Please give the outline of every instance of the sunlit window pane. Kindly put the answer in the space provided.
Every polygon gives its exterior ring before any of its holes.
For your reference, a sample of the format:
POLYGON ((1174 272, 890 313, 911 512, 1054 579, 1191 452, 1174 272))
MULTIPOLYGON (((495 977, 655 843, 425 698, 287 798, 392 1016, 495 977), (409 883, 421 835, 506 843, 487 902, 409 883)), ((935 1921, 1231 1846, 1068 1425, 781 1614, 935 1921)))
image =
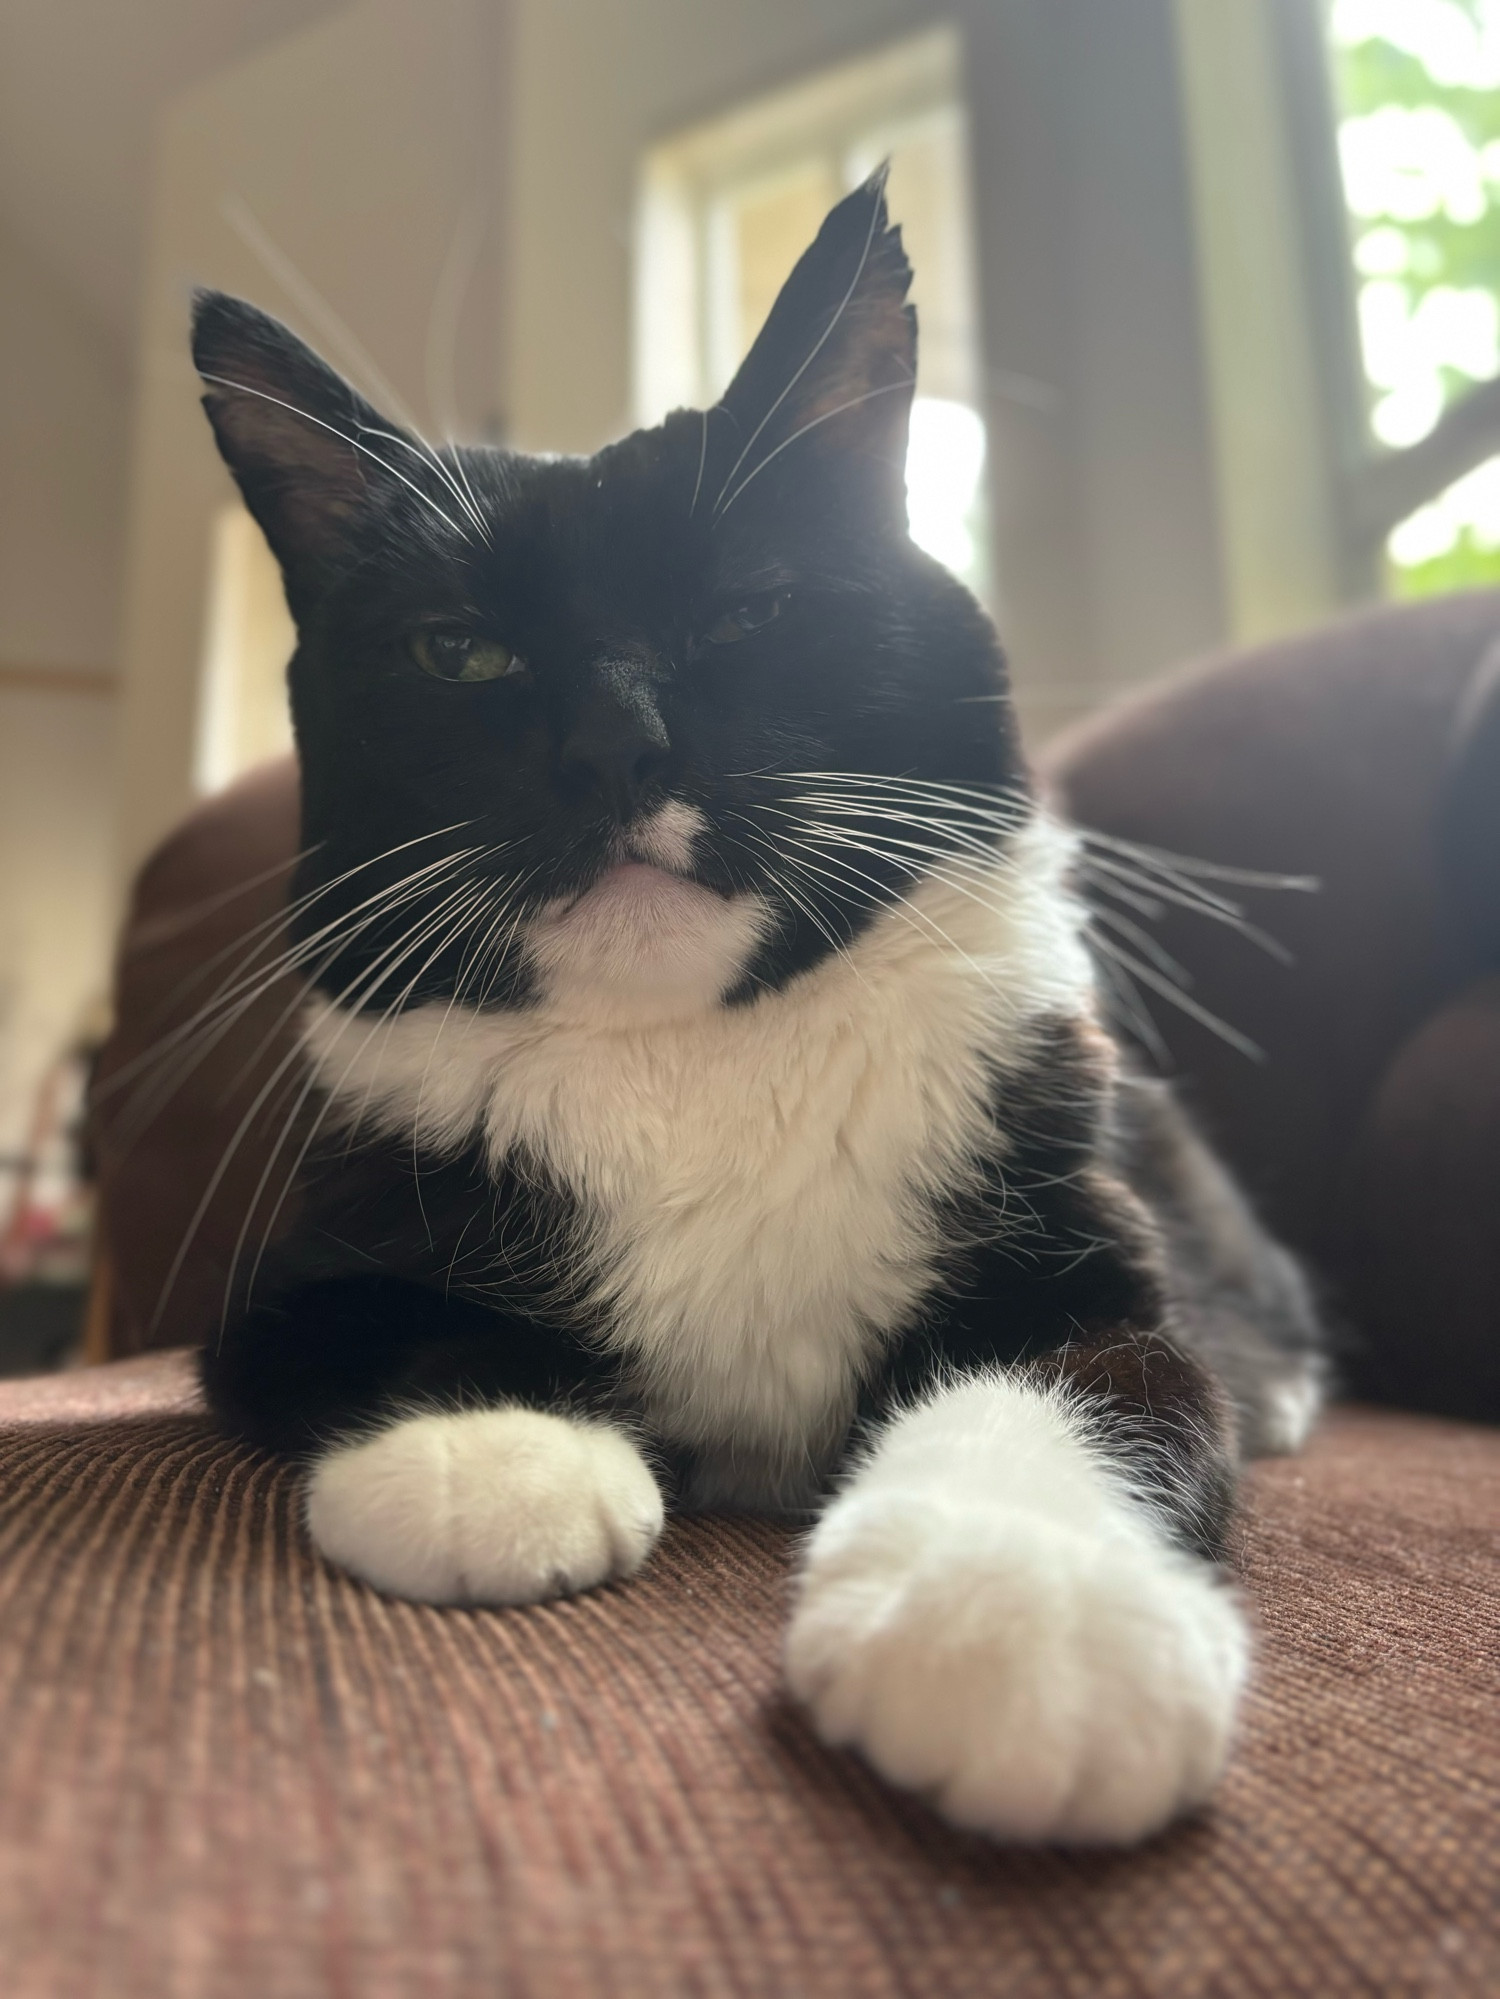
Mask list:
POLYGON ((771 307, 793 264, 814 238, 828 210, 842 193, 831 160, 816 158, 796 163, 789 171, 725 192, 710 219, 709 332, 712 371, 717 389, 726 384, 771 307))
POLYGON ((206 639, 201 681, 195 780, 200 792, 216 792, 257 763, 292 748, 285 670, 297 641, 284 596, 280 571, 258 527, 243 507, 232 503, 221 511, 214 525, 206 639))
POLYGON ((913 404, 906 472, 909 528, 913 541, 960 576, 971 576, 980 561, 979 512, 985 449, 985 427, 977 412, 965 404, 933 397, 918 397, 913 404))
POLYGON ((722 392, 759 330, 782 284, 833 204, 883 162, 889 162, 888 201, 915 270, 912 294, 920 324, 918 378, 906 471, 912 539, 985 595, 984 457, 966 139, 957 79, 957 43, 946 29, 758 101, 655 150, 648 160, 639 247, 637 407, 644 422, 676 404, 710 401, 722 392))

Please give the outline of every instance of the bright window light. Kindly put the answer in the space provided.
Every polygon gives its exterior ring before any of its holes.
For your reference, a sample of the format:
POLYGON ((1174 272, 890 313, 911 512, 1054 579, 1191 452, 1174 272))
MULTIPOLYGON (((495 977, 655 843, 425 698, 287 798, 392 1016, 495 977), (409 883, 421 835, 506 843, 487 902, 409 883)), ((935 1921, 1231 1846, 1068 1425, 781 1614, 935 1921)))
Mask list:
POLYGON ((978 394, 979 367, 960 42, 954 30, 944 27, 764 98, 652 149, 644 163, 637 241, 636 414, 641 423, 657 422, 671 407, 710 404, 733 376, 787 275, 833 203, 889 159, 888 201, 914 267, 913 297, 920 321, 919 370, 906 472, 912 538, 984 595, 987 581, 983 478, 985 435, 978 394))
MULTIPOLYGON (((1352 233, 1361 350, 1370 391, 1369 422, 1375 440, 1397 450, 1427 437, 1456 398, 1500 372, 1500 0, 1334 0, 1328 19, 1339 105, 1339 153, 1352 233)), ((1393 586, 1406 595, 1500 581, 1500 468, 1486 464, 1398 526, 1387 543, 1393 586)))
POLYGON ((1353 47, 1379 41, 1415 59, 1438 87, 1489 91, 1500 87, 1500 6, 1486 0, 1394 0, 1335 0, 1330 27, 1335 45, 1353 47))
POLYGON ((1454 556, 1467 544, 1482 553, 1500 552, 1500 459, 1491 459, 1397 526, 1390 539, 1390 558, 1400 566, 1413 569, 1454 556))
POLYGON ((962 577, 974 572, 978 557, 975 530, 985 452, 985 426, 975 410, 963 403, 921 396, 914 401, 905 471, 910 535, 919 546, 962 577))
POLYGON ((285 602, 280 572, 259 528, 242 505, 231 503, 222 508, 214 524, 194 775, 197 789, 205 794, 220 790, 253 765, 291 749, 292 736, 285 671, 297 639, 285 602))

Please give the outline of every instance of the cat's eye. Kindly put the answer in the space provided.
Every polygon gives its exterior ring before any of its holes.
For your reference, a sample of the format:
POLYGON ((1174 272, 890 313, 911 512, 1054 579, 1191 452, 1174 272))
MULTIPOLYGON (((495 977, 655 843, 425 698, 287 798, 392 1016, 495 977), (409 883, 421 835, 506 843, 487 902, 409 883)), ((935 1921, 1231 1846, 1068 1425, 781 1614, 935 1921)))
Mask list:
POLYGON ((468 683, 518 677, 527 673, 525 663, 509 648, 497 641, 459 632, 423 631, 414 634, 409 642, 413 657, 425 673, 440 680, 468 683))
POLYGON ((720 615, 707 629, 704 635, 709 643, 716 645, 732 644, 763 628, 781 615, 788 599, 785 592, 767 592, 748 599, 720 615))

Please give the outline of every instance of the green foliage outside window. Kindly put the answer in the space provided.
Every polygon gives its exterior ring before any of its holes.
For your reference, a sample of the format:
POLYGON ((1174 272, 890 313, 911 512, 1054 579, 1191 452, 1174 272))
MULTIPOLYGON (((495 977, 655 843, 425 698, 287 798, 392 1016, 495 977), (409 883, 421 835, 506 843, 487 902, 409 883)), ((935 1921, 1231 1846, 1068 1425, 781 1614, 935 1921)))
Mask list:
MULTIPOLYGON (((1393 448, 1417 442, 1473 383, 1500 373, 1500 0, 1332 0, 1327 16, 1338 103, 1340 151, 1353 237, 1361 334, 1374 438, 1393 448)), ((1500 458, 1480 467, 1395 529, 1387 549, 1392 588, 1404 597, 1500 583, 1500 458)))

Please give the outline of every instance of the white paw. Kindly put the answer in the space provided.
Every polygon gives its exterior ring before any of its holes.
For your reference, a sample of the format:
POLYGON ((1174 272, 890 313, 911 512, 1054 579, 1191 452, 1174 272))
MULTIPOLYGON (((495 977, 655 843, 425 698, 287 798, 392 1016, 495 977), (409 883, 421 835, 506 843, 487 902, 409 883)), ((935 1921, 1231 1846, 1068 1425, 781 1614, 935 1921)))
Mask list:
POLYGON ((892 1782, 925 1792, 950 1821, 1005 1839, 1086 1844, 1134 1842, 1204 1801, 1225 1762, 1248 1650, 1242 1617, 1233 1599, 1205 1566, 1167 1548, 1147 1522, 1122 1513, 1112 1528, 1086 1528, 1017 1507, 994 1507, 951 1496, 886 1490, 837 1501, 814 1534, 787 1645, 788 1677, 826 1742, 855 1746, 892 1782))
POLYGON ((1324 1400, 1324 1386, 1320 1371, 1310 1364, 1271 1385, 1266 1391, 1258 1428, 1250 1445, 1255 1455, 1293 1454, 1301 1450, 1314 1428, 1324 1400))
POLYGON ((664 1511, 658 1486, 634 1443, 618 1429, 521 1408, 412 1416, 363 1441, 337 1447, 319 1461, 309 1477, 305 1513, 313 1542, 328 1559, 393 1596, 433 1603, 521 1604, 584 1590, 640 1567, 661 1532, 664 1511))

